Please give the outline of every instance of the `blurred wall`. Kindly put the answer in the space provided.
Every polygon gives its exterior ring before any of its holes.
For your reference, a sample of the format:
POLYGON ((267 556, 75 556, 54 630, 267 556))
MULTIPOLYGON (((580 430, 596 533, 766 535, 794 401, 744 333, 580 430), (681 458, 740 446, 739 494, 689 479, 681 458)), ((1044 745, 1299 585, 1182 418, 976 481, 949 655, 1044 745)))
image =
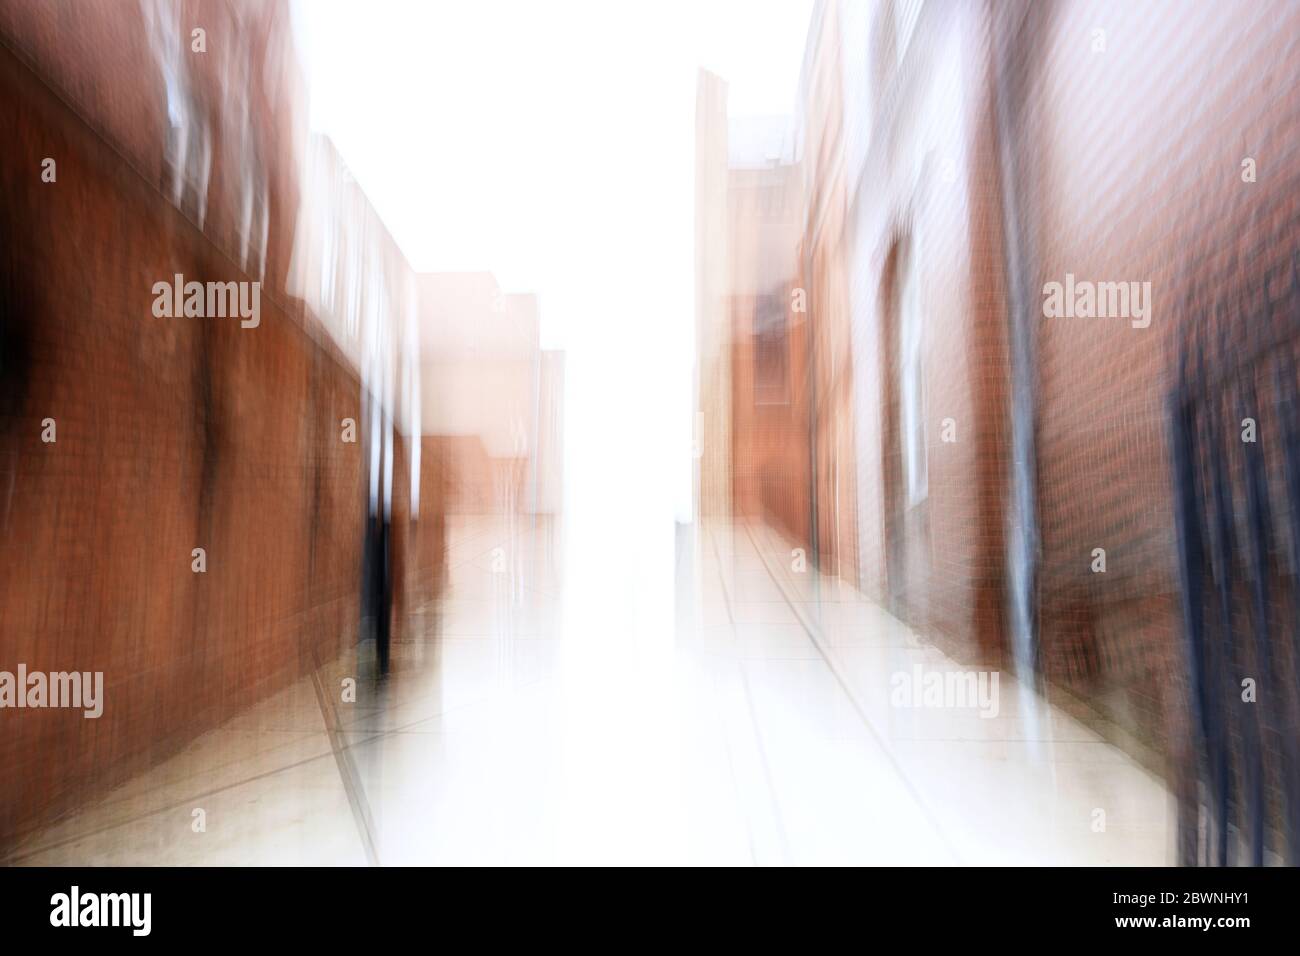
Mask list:
MULTIPOLYGON (((76 710, 11 710, 0 713, 0 845, 97 794, 339 653, 356 641, 366 474, 360 373, 313 314, 285 291, 297 214, 297 104, 283 4, 186 4, 173 23, 157 3, 0 3, 0 120, 7 134, 0 160, 0 395, 0 482, 4 488, 0 594, 0 670, 104 672, 103 717, 88 721, 76 710), (242 329, 237 318, 157 318, 152 285, 177 273, 197 281, 263 281, 260 325, 242 329), (207 28, 207 54, 190 52, 190 22, 207 28), (192 571, 192 548, 205 548, 205 572, 192 571), (55 182, 41 181, 46 157, 57 161, 55 182), (347 417, 358 423, 356 443, 342 440, 347 417), (56 441, 41 441, 47 417, 55 421, 56 441), (192 134, 180 149, 177 128, 192 134)), ((404 523, 408 499, 399 465, 393 494, 395 516, 404 523)), ((435 567, 443 550, 430 544, 412 564, 435 567)), ((400 434, 394 455, 406 461, 400 434)))
MULTIPOLYGON (((849 349, 838 349, 853 396, 836 407, 833 419, 855 434, 856 512, 861 587, 960 658, 998 665, 1008 648, 1002 608, 1006 594, 1004 541, 1009 367, 1002 282, 1001 204, 995 161, 991 93, 976 8, 958 5, 883 4, 869 9, 833 4, 821 5, 813 26, 824 38, 839 27, 840 75, 823 82, 832 91, 843 85, 844 125, 809 139, 808 152, 827 150, 826 136, 835 135, 833 155, 843 156, 844 212, 841 228, 828 240, 843 258, 845 300, 817 301, 817 321, 829 308, 849 311, 849 349)), ((835 62, 809 42, 813 63, 835 62)))
POLYGON ((1108 715, 1163 749, 1182 724, 1185 689, 1168 437, 1168 398, 1176 356, 1188 331, 1219 313, 1229 322, 1234 347, 1261 331, 1271 309, 1293 313, 1298 306, 1291 269, 1300 241, 1300 92, 1292 78, 1300 73, 1300 5, 1240 2, 1146 7, 1113 2, 1069 2, 1042 20, 1028 64, 1025 152, 1033 157, 1026 212, 1038 262, 1038 285, 1073 274, 1080 279, 1151 281, 1153 305, 1150 328, 1139 329, 1120 319, 1042 320, 1038 342, 1040 494, 1044 668, 1054 678, 1085 693, 1108 715), (1100 546, 1108 553, 1106 574, 1092 574, 1089 555, 1100 546), (1243 182, 1242 162, 1249 156, 1257 165, 1255 182, 1243 182), (1096 50, 1095 29, 1105 29, 1104 50, 1096 50))
POLYGON ((696 316, 697 338, 695 453, 697 461, 697 508, 700 515, 712 517, 731 516, 733 508, 732 447, 732 332, 728 304, 729 269, 728 202, 727 84, 718 77, 702 69, 697 76, 696 120, 695 246, 696 316))
POLYGON ((818 498, 825 497, 826 419, 853 428, 861 586, 960 659, 1010 665, 1012 571, 1029 575, 1037 668, 1066 705, 1158 770, 1186 744, 1188 658, 1183 650, 1168 434, 1168 403, 1178 356, 1190 331, 1217 315, 1227 355, 1250 356, 1231 348, 1295 305, 1292 268, 1297 246, 1300 96, 1288 79, 1300 69, 1300 12, 1294 4, 915 3, 850 4, 827 0, 816 6, 806 59, 803 160, 810 217, 804 240, 813 328, 818 498), (1094 282, 1151 282, 1151 326, 1135 329, 1127 318, 1044 318, 1042 289, 1067 275, 1094 282), (1013 548, 1015 428, 1028 435, 1032 512, 1026 561, 1013 548), (837 273, 846 258, 851 318, 849 370, 839 371, 837 273), (1017 411, 1011 389, 1024 382, 1029 402, 1017 411), (851 381, 852 401, 835 404, 840 381, 851 381), (1106 549, 1106 573, 1092 571, 1095 548, 1106 549), (835 190, 845 189, 844 224, 838 225, 835 190), (1248 157, 1258 171, 1253 182, 1242 177, 1248 157))
POLYGON ((299 202, 298 167, 306 136, 303 78, 292 45, 289 4, 281 1, 219 0, 52 0, 33 4, 7 0, 0 4, 0 33, 9 49, 41 76, 88 126, 105 139, 142 178, 155 185, 233 259, 277 288, 285 286, 299 202), (204 29, 206 53, 193 53, 192 29, 204 29))
POLYGON ((538 302, 534 295, 503 293, 490 272, 424 274, 418 278, 421 318, 422 427, 427 459, 439 469, 448 511, 455 513, 556 513, 561 509, 564 375, 563 353, 540 349, 538 302))
POLYGON ((803 196, 803 173, 794 159, 792 138, 786 122, 754 120, 735 130, 728 158, 726 265, 729 318, 729 356, 733 506, 737 515, 767 518, 807 549, 810 541, 811 498, 808 312, 796 307, 797 254, 803 196))
POLYGON ((854 368, 850 344, 849 259, 851 250, 847 238, 848 169, 845 164, 844 129, 847 105, 844 95, 839 9, 829 4, 814 12, 802 76, 799 123, 804 145, 802 230, 799 241, 799 284, 808 302, 809 374, 813 460, 814 513, 818 566, 823 572, 857 583, 858 571, 856 435, 853 428, 854 368))

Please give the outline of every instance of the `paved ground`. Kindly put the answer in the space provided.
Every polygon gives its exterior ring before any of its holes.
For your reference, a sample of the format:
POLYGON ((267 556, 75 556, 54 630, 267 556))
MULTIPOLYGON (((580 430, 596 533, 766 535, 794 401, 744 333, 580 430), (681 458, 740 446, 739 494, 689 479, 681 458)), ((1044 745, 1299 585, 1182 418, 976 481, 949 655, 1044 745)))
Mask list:
POLYGON ((1170 861, 1172 806, 1161 783, 1089 729, 1000 676, 996 716, 982 716, 978 707, 904 707, 890 699, 904 677, 963 671, 878 607, 850 590, 793 569, 789 544, 765 526, 723 523, 651 534, 636 520, 571 530, 486 517, 456 519, 449 530, 449 592, 416 619, 416 637, 394 649, 395 672, 380 691, 368 680, 366 658, 335 663, 195 742, 182 753, 17 848, 8 862, 32 864, 699 863, 736 864, 891 863, 1027 863, 1158 864, 1170 861), (344 679, 359 675, 357 701, 343 701, 344 679))

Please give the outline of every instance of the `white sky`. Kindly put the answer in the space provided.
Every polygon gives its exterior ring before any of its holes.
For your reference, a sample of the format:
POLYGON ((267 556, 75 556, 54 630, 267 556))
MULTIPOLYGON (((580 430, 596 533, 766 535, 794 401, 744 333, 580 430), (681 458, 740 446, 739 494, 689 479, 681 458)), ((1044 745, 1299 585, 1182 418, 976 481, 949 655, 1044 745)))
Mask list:
POLYGON ((506 291, 536 292, 543 296, 543 334, 552 346, 563 342, 568 322, 546 306, 547 293, 560 294, 596 224, 607 223, 611 207, 649 207, 653 221, 621 220, 615 242, 650 227, 664 230, 655 242, 677 246, 689 239, 693 178, 682 179, 693 155, 695 69, 701 65, 729 80, 732 115, 792 113, 812 0, 657 0, 649 3, 485 0, 301 0, 293 11, 310 90, 313 128, 329 134, 416 271, 493 270, 506 291))
POLYGON ((537 293, 543 346, 568 351, 566 468, 584 496, 671 493, 681 519, 683 484, 689 489, 694 343, 694 122, 696 71, 701 65, 728 80, 732 115, 792 113, 812 0, 602 0, 564 0, 431 2, 427 0, 298 0, 294 22, 311 96, 312 126, 330 137, 416 271, 491 270, 505 291, 537 293), (627 472, 614 477, 573 460, 574 451, 619 459, 627 472))

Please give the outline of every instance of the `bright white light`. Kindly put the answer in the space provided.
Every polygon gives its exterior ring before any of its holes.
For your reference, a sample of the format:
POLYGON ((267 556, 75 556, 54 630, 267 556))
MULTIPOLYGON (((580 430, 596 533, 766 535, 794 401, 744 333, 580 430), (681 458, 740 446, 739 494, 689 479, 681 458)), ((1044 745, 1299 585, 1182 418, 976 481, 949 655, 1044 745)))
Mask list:
MULTIPOLYGON (((606 251, 634 262, 633 288, 620 289, 625 297, 643 297, 687 287, 691 260, 692 154, 695 70, 702 66, 726 78, 733 115, 792 113, 812 0, 733 0, 635 3, 550 0, 435 3, 424 0, 313 0, 294 4, 295 28, 311 94, 311 126, 330 136, 416 271, 492 270, 506 291, 537 292, 542 298, 542 346, 561 347, 584 321, 608 324, 611 310, 595 300, 591 273, 606 251), (655 253, 643 262, 632 259, 643 248, 655 253)), ((689 298, 657 321, 675 317, 689 298)))
MULTIPOLYGON (((727 78, 735 112, 769 114, 793 109, 811 0, 768 2, 464 2, 313 0, 295 5, 295 27, 310 89, 312 127, 329 136, 416 271, 491 270, 505 291, 538 294, 542 347, 566 349, 566 514, 572 548, 594 562, 609 546, 637 550, 635 566, 605 563, 592 572, 616 571, 647 588, 671 585, 671 579, 636 567, 673 568, 671 522, 691 517, 692 372, 694 359, 694 135, 696 71, 702 66, 727 78)), ((661 623, 671 624, 671 593, 661 623)))

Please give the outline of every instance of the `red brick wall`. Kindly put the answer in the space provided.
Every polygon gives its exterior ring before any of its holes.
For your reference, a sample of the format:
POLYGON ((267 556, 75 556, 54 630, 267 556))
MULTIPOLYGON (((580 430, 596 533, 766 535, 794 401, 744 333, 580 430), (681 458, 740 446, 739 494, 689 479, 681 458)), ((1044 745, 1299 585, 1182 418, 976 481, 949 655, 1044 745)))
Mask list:
MULTIPOLYGON (((734 296, 730 301, 732 325, 732 388, 733 506, 738 515, 767 519, 805 547, 810 541, 810 473, 807 382, 807 326, 802 315, 790 314, 786 330, 786 400, 756 402, 754 316, 757 302, 754 296, 734 296)), ((789 303, 789 295, 782 295, 783 302, 789 303)))
MULTIPOLYGON (((294 217, 299 203, 295 146, 306 135, 302 77, 293 48, 288 4, 282 0, 236 3, 225 0, 149 0, 149 5, 173 10, 176 21, 161 30, 178 34, 185 77, 194 99, 195 118, 209 129, 213 156, 204 231, 229 255, 238 248, 240 190, 246 177, 233 161, 252 154, 267 176, 270 229, 266 268, 267 283, 283 289, 292 250, 294 217), (246 100, 252 126, 250 138, 242 140, 235 104, 246 100), (206 53, 192 52, 190 31, 197 26, 206 30, 206 53)), ((149 182, 162 186, 166 181, 163 146, 167 124, 167 94, 158 55, 142 3, 113 0, 46 0, 40 3, 0 0, 0 41, 26 62, 93 128, 149 182)))
MULTIPOLYGON (((1179 731, 1185 706, 1166 410, 1175 346, 1187 325, 1220 306, 1233 336, 1257 325, 1266 307, 1287 308, 1298 229, 1300 95, 1288 78, 1300 71, 1300 9, 1290 4, 1193 4, 1173 16, 1168 9, 1083 0, 1049 5, 925 7, 902 62, 895 62, 886 11, 874 19, 870 47, 887 53, 870 97, 850 90, 844 109, 871 115, 873 143, 856 197, 850 192, 847 233, 855 247, 850 268, 855 394, 851 414, 858 439, 860 578, 863 588, 960 657, 1007 662, 1006 577, 1011 414, 1004 200, 1024 218, 1030 289, 1072 274, 1092 281, 1151 281, 1156 303, 1152 328, 1142 330, 1118 319, 1037 319, 1042 300, 1030 297, 1037 352, 1034 374, 1036 486, 1042 549, 1037 596, 1044 672, 1103 717, 1162 750, 1179 731), (901 506, 895 345, 889 292, 896 249, 920 246, 928 493, 916 507, 901 506), (1003 66, 1026 94, 1008 107, 1016 112, 1014 197, 1002 196, 995 77, 1003 66), (955 68, 961 108, 923 96, 955 68), (1249 155, 1258 163, 1258 182, 1242 183, 1241 160, 1249 155), (1091 551, 1106 548, 1107 573, 1091 573, 1091 551), (940 441, 944 417, 957 422, 957 442, 940 441), (1106 30, 1106 51, 1093 52, 1094 29, 1106 30), (1014 44, 1004 31, 1028 11, 1014 44), (947 158, 956 158, 956 176, 940 178, 947 158)), ((833 187, 834 165, 822 163, 808 192, 815 196, 833 187)), ((813 129, 804 155, 821 157, 827 148, 813 129)))
POLYGON ((1043 319, 1039 328, 1038 484, 1043 545, 1042 640, 1046 673, 1161 748, 1181 721, 1186 663, 1179 650, 1180 631, 1166 403, 1179 335, 1216 307, 1225 307, 1237 337, 1261 321, 1254 293, 1268 288, 1267 297, 1279 305, 1289 288, 1289 261, 1300 239, 1300 156, 1295 147, 1300 121, 1300 95, 1292 78, 1300 73, 1300 6, 1287 3, 1196 3, 1171 11, 1126 3, 1055 4, 1040 40, 1042 54, 1030 104, 1031 208, 1039 285, 1074 274, 1078 279, 1151 281, 1155 310, 1150 328, 1135 329, 1122 319, 1043 319), (1257 183, 1241 181, 1241 160, 1249 155, 1258 163, 1257 183), (1090 571, 1091 551, 1106 548, 1106 574, 1090 571), (1092 30, 1106 29, 1106 51, 1092 51, 1092 30))
MULTIPOLYGON (((0 463, 4 532, 0 540, 0 669, 104 671, 105 714, 96 721, 63 709, 0 712, 0 847, 24 830, 125 778, 355 641, 363 504, 361 445, 341 442, 340 419, 359 419, 357 378, 338 354, 307 331, 312 321, 271 282, 263 288, 261 327, 243 330, 235 319, 154 318, 152 284, 179 272, 197 281, 250 279, 10 53, 0 48, 0 116, 7 142, 0 154, 0 190, 5 197, 0 240, 0 463), (49 155, 58 161, 57 183, 40 182, 41 160, 49 155), (57 422, 57 443, 41 443, 41 421, 48 416, 57 422), (191 572, 191 548, 206 548, 207 572, 191 572)), ((102 79, 73 83, 110 115, 127 96, 102 79)), ((155 127, 127 108, 116 115, 123 130, 155 127)))
POLYGON ((845 106, 840 51, 841 42, 836 6, 828 5, 813 38, 815 54, 804 92, 803 118, 806 140, 803 161, 811 182, 806 209, 801 212, 802 231, 797 250, 803 287, 808 297, 810 400, 813 405, 812 426, 818 566, 824 573, 837 575, 854 584, 858 582, 857 477, 853 407, 855 369, 850 341, 851 321, 848 278, 850 253, 846 231, 847 176, 843 156, 845 106))
POLYGON ((803 310, 796 310, 797 248, 801 210, 798 166, 779 165, 728 170, 727 215, 728 219, 726 301, 731 368, 730 393, 733 510, 739 515, 767 519, 807 549, 811 541, 811 483, 809 363, 812 348, 806 290, 800 288, 803 310))
POLYGON ((848 253, 844 233, 844 190, 839 171, 835 172, 816 235, 806 234, 803 243, 809 250, 810 273, 804 279, 809 304, 808 321, 811 327, 811 370, 814 435, 818 566, 824 573, 836 575, 855 585, 858 579, 857 478, 853 405, 855 372, 849 335, 851 319, 847 285, 848 253))

